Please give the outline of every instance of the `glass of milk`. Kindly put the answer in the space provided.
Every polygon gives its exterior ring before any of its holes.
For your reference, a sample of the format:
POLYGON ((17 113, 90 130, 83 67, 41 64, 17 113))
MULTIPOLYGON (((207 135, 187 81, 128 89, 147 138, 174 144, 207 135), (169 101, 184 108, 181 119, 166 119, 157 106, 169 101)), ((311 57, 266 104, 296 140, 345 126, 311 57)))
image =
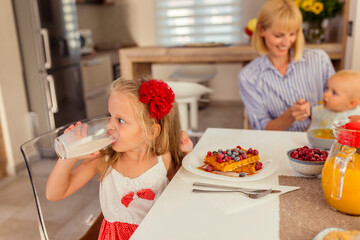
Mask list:
POLYGON ((104 148, 109 145, 116 141, 119 137, 117 132, 113 130, 106 128, 110 120, 110 117, 101 118, 93 119, 76 126, 72 129, 66 132, 54 140, 54 147, 57 154, 61 159, 73 158, 90 154, 104 148))

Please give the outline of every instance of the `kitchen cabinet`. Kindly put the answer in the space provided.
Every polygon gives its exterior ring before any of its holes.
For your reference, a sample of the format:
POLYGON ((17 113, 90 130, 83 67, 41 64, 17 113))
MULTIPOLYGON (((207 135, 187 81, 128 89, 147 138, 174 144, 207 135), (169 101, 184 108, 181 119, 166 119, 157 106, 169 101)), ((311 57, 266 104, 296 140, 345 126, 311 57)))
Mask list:
POLYGON ((94 4, 103 5, 107 5, 111 4, 111 5, 115 3, 115 0, 76 0, 76 4, 94 4))
POLYGON ((103 55, 89 56, 82 58, 81 63, 82 74, 83 80, 83 87, 86 109, 86 114, 88 119, 107 114, 108 110, 107 104, 109 93, 110 85, 113 79, 112 69, 112 65, 110 55, 103 55))

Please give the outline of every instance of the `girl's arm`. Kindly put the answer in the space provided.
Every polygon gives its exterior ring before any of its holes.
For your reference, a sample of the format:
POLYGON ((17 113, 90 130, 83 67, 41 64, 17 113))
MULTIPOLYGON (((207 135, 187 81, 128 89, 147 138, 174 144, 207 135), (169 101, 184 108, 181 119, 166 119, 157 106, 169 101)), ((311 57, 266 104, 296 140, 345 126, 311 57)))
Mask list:
POLYGON ((193 149, 193 143, 190 138, 189 138, 187 133, 184 131, 181 132, 180 146, 180 150, 186 154, 190 153, 193 149))
POLYGON ((46 196, 48 200, 55 201, 61 200, 71 195, 78 190, 94 177, 98 173, 99 169, 99 165, 104 157, 98 155, 94 157, 94 155, 89 155, 77 166, 74 168, 75 165, 80 158, 72 159, 59 159, 56 164, 49 176, 46 187, 46 196))

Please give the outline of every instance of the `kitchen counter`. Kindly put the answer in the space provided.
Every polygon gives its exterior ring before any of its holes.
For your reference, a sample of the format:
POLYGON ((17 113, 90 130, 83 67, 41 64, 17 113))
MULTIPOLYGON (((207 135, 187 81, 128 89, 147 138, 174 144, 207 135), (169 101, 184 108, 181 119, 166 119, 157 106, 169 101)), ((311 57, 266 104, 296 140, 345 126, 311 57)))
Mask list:
MULTIPOLYGON (((247 45, 236 45, 212 47, 141 47, 121 49, 119 51, 120 58, 121 76, 128 78, 137 78, 150 75, 151 73, 151 65, 157 63, 237 63, 246 64, 258 56, 254 49, 250 45, 246 44, 247 45)), ((314 48, 323 49, 335 63, 335 68, 338 68, 342 66, 344 57, 343 45, 339 43, 327 43, 323 44, 307 44, 306 48, 314 48)))
POLYGON ((94 50, 94 51, 88 54, 83 55, 81 56, 81 60, 88 60, 101 56, 108 55, 112 58, 112 62, 116 62, 119 63, 119 54, 118 56, 119 49, 115 49, 111 50, 99 51, 94 50))

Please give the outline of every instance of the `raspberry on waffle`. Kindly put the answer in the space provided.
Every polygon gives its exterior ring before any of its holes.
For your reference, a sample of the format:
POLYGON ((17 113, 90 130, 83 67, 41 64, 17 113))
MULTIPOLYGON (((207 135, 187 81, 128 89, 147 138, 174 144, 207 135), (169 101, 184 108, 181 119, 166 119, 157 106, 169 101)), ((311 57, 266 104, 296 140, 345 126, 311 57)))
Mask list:
POLYGON ((257 150, 250 149, 246 150, 238 147, 229 151, 238 153, 238 157, 230 156, 225 153, 217 152, 214 153, 210 152, 204 158, 205 162, 213 166, 217 170, 224 172, 232 171, 239 172, 254 172, 256 164, 260 159, 257 150))

